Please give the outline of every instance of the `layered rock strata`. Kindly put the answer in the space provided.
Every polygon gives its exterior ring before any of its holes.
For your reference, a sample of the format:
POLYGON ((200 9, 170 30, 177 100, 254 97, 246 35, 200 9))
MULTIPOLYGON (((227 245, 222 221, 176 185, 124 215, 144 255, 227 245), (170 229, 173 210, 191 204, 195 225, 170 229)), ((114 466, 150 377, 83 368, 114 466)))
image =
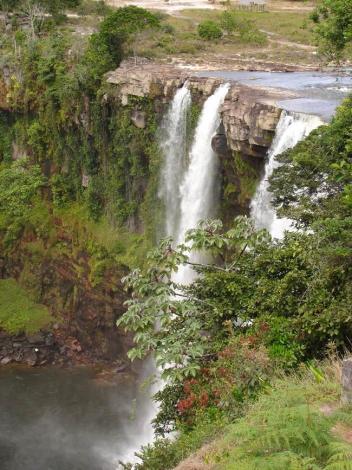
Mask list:
MULTIPOLYGON (((276 101, 286 96, 291 92, 240 85, 235 82, 231 82, 229 91, 221 111, 223 128, 229 150, 235 151, 247 156, 259 158, 265 157, 267 150, 271 143, 280 116, 281 110, 276 101)), ((107 75, 107 83, 116 86, 118 96, 123 104, 127 105, 133 97, 143 98, 148 97, 164 104, 171 100, 177 89, 186 83, 191 90, 193 101, 201 103, 214 92, 214 91, 224 80, 217 78, 208 78, 197 76, 187 70, 171 66, 148 63, 141 65, 136 65, 126 62, 117 69, 107 75)))

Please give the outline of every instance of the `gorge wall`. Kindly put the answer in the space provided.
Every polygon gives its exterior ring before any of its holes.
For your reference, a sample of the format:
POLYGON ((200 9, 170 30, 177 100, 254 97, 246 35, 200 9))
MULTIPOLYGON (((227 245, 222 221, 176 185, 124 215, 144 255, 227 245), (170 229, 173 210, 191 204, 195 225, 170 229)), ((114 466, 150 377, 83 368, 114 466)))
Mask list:
MULTIPOLYGON (((271 90, 237 84, 232 82, 221 110, 221 123, 212 143, 213 148, 221 160, 222 185, 222 211, 221 215, 223 219, 231 219, 234 215, 247 213, 251 198, 254 193, 259 176, 263 166, 263 162, 274 136, 276 127, 282 110, 276 105, 276 101, 287 95, 287 91, 271 90)), ((216 78, 206 78, 197 76, 185 70, 166 65, 162 66, 153 64, 135 65, 130 62, 125 62, 116 70, 108 74, 107 82, 115 88, 115 93, 123 106, 129 106, 134 99, 153 99, 155 113, 159 113, 172 98, 177 90, 186 83, 191 92, 192 102, 201 107, 204 102, 224 80, 216 78)), ((145 115, 138 105, 132 112, 131 118, 137 126, 142 124, 142 120, 145 115), (140 116, 140 122, 136 123, 136 116, 140 116)))
MULTIPOLYGON (((281 92, 277 90, 267 91, 263 89, 232 83, 221 112, 226 139, 229 150, 239 152, 243 155, 259 158, 265 157, 267 150, 271 143, 282 110, 274 102, 283 96, 287 96, 287 92, 281 92)), ((148 64, 139 67, 127 62, 121 65, 118 69, 108 74, 107 83, 117 86, 117 93, 123 105, 128 105, 133 97, 146 98, 166 103, 170 101, 179 87, 186 83, 191 92, 193 101, 202 104, 206 98, 210 96, 219 85, 226 81, 216 78, 210 78, 198 77, 181 69, 170 66, 148 64)))
MULTIPOLYGON (((110 360, 124 354, 131 340, 115 327, 116 320, 122 312, 125 297, 120 280, 130 267, 143 264, 146 252, 162 232, 160 223, 162 208, 158 193, 160 165, 159 127, 164 114, 177 89, 187 82, 192 96, 192 105, 188 119, 189 133, 194 129, 203 103, 223 81, 219 79, 197 77, 182 69, 152 64, 136 65, 127 62, 106 76, 106 82, 95 99, 79 95, 76 100, 59 106, 50 96, 31 97, 25 107, 20 106, 6 78, 1 82, 0 101, 0 161, 9 162, 26 154, 33 164, 39 164, 48 181, 42 192, 43 206, 32 208, 37 215, 23 227, 16 238, 9 243, 4 228, 0 228, 0 278, 14 278, 37 301, 49 307, 55 321, 51 328, 56 354, 47 355, 43 360, 53 360, 66 355, 67 360, 110 360)), ((222 198, 221 216, 226 222, 238 214, 248 213, 250 200, 254 193, 267 151, 272 141, 281 111, 275 103, 281 93, 232 83, 221 110, 221 123, 212 141, 213 148, 220 158, 222 198)), ((21 335, 15 339, 1 337, 0 360, 15 360, 40 363, 43 358, 40 354, 27 360, 28 341, 21 335), (17 349, 22 341, 23 353, 17 349)))

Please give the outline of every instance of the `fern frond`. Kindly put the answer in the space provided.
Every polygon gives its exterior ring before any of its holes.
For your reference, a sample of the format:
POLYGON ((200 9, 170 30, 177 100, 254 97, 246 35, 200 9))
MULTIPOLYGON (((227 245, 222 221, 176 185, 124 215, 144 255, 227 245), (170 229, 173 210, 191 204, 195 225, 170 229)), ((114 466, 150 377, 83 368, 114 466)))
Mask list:
POLYGON ((329 445, 330 456, 326 465, 325 470, 352 470, 352 446, 346 443, 340 442, 334 442, 329 445))

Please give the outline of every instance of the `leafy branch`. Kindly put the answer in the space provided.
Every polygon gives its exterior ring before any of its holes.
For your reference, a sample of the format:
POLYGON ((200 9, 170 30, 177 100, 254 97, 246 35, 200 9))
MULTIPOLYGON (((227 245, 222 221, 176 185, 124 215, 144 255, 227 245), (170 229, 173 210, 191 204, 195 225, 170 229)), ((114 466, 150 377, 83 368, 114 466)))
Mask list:
POLYGON ((163 375, 178 380, 183 377, 195 376, 201 365, 201 359, 212 353, 212 343, 208 340, 219 313, 213 303, 196 295, 193 285, 176 283, 174 277, 177 271, 184 265, 193 267, 200 278, 215 272, 230 273, 247 250, 254 250, 270 241, 270 237, 265 231, 255 232, 249 219, 239 216, 230 230, 224 231, 220 220, 206 220, 199 223, 198 227, 187 232, 184 243, 174 247, 172 238, 165 238, 148 254, 148 265, 145 271, 135 270, 123 279, 125 289, 131 293, 131 297, 125 304, 128 309, 116 324, 134 333, 135 347, 129 351, 130 359, 142 358, 151 352, 155 353, 158 366, 163 369, 163 375), (191 260, 196 252, 202 252, 207 259, 221 260, 220 262, 208 263, 191 260))

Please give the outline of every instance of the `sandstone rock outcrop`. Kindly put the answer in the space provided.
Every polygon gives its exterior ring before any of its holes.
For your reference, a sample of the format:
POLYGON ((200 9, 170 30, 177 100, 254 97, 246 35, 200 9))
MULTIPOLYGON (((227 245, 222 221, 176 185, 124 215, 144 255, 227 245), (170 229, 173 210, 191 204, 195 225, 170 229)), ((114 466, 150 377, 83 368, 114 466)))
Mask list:
POLYGON ((197 77, 182 69, 172 66, 149 63, 141 65, 135 65, 127 61, 123 63, 117 70, 107 73, 107 82, 117 86, 119 96, 123 105, 127 105, 132 97, 138 97, 142 98, 147 97, 151 99, 158 99, 167 102, 171 100, 177 88, 182 87, 186 81, 196 100, 204 100, 214 92, 215 88, 221 84, 224 80, 213 78, 197 77))
POLYGON ((281 111, 278 107, 262 102, 255 97, 249 100, 248 96, 242 96, 243 90, 239 89, 231 89, 229 95, 226 99, 221 112, 229 148, 242 154, 254 157, 265 157, 267 150, 270 146, 280 117, 281 111))
MULTIPOLYGON (((281 109, 276 103, 277 100, 287 96, 290 92, 251 87, 240 84, 231 81, 229 91, 221 111, 223 129, 220 137, 214 138, 214 146, 218 147, 217 140, 223 140, 225 134, 228 149, 246 156, 258 158, 265 157, 275 132, 276 126, 280 117, 281 109)), ((151 63, 136 65, 130 62, 125 62, 118 69, 107 74, 107 83, 116 86, 117 94, 123 105, 127 105, 131 101, 131 97, 149 98, 158 102, 167 103, 171 100, 176 90, 187 82, 192 94, 193 101, 202 104, 224 80, 217 78, 202 77, 186 70, 169 65, 163 65, 151 63)), ((138 108, 131 117, 135 125, 142 126, 143 120, 138 118, 138 108)))

